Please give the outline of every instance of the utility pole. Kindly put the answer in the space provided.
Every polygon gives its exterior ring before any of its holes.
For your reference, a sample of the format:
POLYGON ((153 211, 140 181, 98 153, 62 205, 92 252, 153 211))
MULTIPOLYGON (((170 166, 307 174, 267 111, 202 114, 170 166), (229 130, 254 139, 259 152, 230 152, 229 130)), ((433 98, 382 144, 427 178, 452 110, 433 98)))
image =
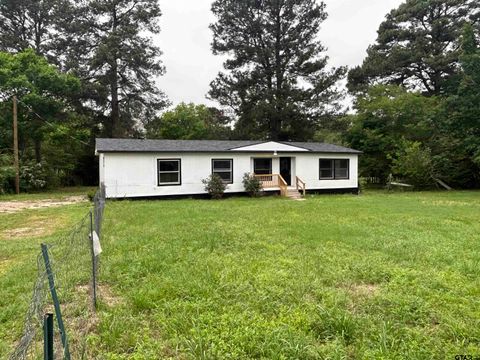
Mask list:
POLYGON ((13 123, 14 157, 15 179, 15 186, 16 194, 20 194, 19 183, 19 163, 18 140, 18 134, 17 111, 17 98, 14 94, 13 99, 13 123))

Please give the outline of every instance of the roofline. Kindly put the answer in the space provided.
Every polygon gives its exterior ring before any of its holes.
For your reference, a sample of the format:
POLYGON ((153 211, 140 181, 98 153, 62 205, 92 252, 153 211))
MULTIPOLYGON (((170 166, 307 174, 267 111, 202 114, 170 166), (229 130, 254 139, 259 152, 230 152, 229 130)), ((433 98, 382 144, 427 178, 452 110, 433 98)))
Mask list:
MULTIPOLYGON (((284 154, 287 153, 302 154, 306 153, 319 154, 362 154, 364 152, 340 146, 337 146, 344 150, 336 151, 325 151, 313 150, 305 146, 308 142, 304 144, 300 145, 295 142, 268 140, 240 140, 211 140, 212 142, 217 141, 223 141, 227 142, 231 141, 236 142, 252 142, 248 144, 243 144, 238 146, 216 150, 215 149, 205 150, 182 149, 174 150, 156 150, 150 149, 146 150, 142 149, 110 150, 98 150, 96 145, 95 148, 95 154, 104 153, 163 153, 167 154, 184 153, 234 153, 238 154, 243 153, 259 153, 266 154, 275 152, 284 154), (269 142, 273 142, 301 150, 292 149, 266 150, 257 150, 251 149, 245 150, 244 148, 267 143, 269 142)), ((175 142, 176 141, 186 142, 195 141, 203 141, 207 142, 210 140, 186 140, 164 139, 122 139, 96 138, 96 140, 121 140, 144 141, 152 141, 159 140, 175 142)))
POLYGON ((244 154, 259 153, 284 153, 307 154, 363 154, 363 152, 354 150, 350 151, 314 151, 305 149, 308 151, 296 151, 278 150, 274 151, 270 150, 208 150, 178 150, 174 151, 152 150, 95 150, 96 153, 166 153, 170 154, 179 153, 235 153, 239 154, 246 153, 244 154))

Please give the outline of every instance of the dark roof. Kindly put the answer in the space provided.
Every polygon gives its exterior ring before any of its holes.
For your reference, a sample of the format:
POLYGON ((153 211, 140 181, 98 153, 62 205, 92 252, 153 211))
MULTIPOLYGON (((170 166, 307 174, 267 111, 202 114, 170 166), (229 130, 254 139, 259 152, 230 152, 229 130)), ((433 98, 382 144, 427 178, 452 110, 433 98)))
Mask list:
MULTIPOLYGON (((162 140, 140 139, 124 139, 102 138, 96 138, 96 150, 98 153, 109 152, 226 152, 230 151, 234 152, 238 148, 264 143, 268 141, 219 140, 162 140)), ((362 153, 359 151, 340 146, 322 143, 304 142, 278 142, 280 143, 297 147, 313 152, 334 153, 362 153)))

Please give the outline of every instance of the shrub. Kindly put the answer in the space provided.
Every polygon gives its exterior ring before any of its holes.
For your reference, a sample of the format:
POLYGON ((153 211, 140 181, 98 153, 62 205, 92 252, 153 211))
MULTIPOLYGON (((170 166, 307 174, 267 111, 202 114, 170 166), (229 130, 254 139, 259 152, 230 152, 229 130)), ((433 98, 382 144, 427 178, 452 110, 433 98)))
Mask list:
POLYGON ((10 166, 11 167, 4 167, 0 168, 0 194, 2 194, 9 193, 14 191, 15 183, 15 172, 14 168, 10 166))
POLYGON ((89 201, 93 202, 97 191, 96 189, 92 189, 87 192, 87 197, 89 200, 89 201))
POLYGON ((255 197, 259 197, 263 190, 263 188, 260 180, 253 175, 254 174, 245 173, 242 181, 246 192, 249 193, 250 196, 255 197))
POLYGON ((403 149, 397 152, 396 156, 393 160, 393 165, 392 170, 394 174, 401 177, 410 184, 415 186, 417 188, 426 188, 434 185, 434 170, 430 148, 423 148, 419 142, 405 142, 403 145, 403 149))
POLYGON ((47 185, 47 180, 48 176, 45 167, 42 163, 30 163, 25 165, 20 168, 20 185, 23 191, 28 191, 44 189, 47 185))
POLYGON ((364 191, 367 187, 368 182, 366 178, 362 177, 361 176, 358 180, 358 192, 360 193, 364 191))
POLYGON ((9 193, 14 191, 15 177, 15 171, 12 165, 13 161, 10 156, 4 154, 0 154, 0 194, 9 193))
POLYGON ((226 189, 226 184, 225 184, 220 176, 216 174, 211 174, 207 179, 203 179, 202 182, 205 186, 204 190, 205 189, 213 199, 221 199, 226 189))

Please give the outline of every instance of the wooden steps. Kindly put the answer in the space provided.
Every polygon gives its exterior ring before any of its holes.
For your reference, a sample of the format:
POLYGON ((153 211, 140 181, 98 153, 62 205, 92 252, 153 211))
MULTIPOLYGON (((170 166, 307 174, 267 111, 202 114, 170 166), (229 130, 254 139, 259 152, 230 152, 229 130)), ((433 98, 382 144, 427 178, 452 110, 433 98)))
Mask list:
POLYGON ((304 199, 301 194, 298 190, 293 188, 289 188, 287 191, 287 197, 294 200, 304 200, 304 199))

